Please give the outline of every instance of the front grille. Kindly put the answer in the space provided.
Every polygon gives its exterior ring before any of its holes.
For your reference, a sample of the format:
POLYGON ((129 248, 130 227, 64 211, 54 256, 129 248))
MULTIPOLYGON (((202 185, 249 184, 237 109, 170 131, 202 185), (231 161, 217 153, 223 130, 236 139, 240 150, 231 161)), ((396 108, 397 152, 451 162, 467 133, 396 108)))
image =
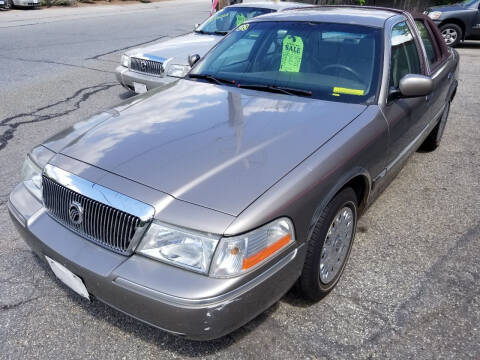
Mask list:
POLYGON ((114 208, 75 192, 65 187, 43 175, 43 194, 44 204, 49 214, 65 226, 94 242, 109 249, 119 253, 126 254, 130 253, 130 245, 141 222, 140 218, 114 208), (82 214, 79 216, 80 221, 74 222, 79 209, 82 214))
POLYGON ((139 72, 157 76, 161 76, 164 72, 163 63, 161 62, 151 60, 143 59, 132 57, 130 66, 131 70, 139 72))

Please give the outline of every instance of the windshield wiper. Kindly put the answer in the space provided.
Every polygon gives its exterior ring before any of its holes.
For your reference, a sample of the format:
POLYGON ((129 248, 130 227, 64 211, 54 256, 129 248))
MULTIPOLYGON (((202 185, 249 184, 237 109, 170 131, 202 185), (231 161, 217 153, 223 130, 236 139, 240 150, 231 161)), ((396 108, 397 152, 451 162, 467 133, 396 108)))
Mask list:
POLYGON ((267 91, 286 94, 289 95, 294 95, 301 96, 310 97, 312 96, 312 92, 307 90, 285 87, 269 85, 259 84, 238 84, 238 88, 243 88, 255 90, 267 91))
POLYGON ((233 80, 229 80, 220 78, 207 74, 189 74, 189 78, 200 79, 208 80, 208 81, 217 83, 218 84, 229 84, 233 85, 235 83, 233 80))
POLYGON ((227 32, 229 31, 216 31, 212 32, 208 31, 209 32, 202 30, 194 30, 195 33, 210 35, 218 35, 224 36, 229 33, 227 32))

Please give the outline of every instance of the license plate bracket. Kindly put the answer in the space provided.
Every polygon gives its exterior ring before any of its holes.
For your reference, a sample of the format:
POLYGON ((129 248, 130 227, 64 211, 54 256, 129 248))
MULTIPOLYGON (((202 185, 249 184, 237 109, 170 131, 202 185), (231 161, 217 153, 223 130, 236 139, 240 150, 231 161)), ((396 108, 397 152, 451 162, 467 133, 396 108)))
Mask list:
POLYGON ((134 87, 134 91, 139 94, 142 94, 147 92, 147 88, 145 84, 137 83, 138 82, 133 82, 134 87))
POLYGON ((86 299, 90 300, 90 296, 82 279, 69 270, 61 264, 45 255, 45 257, 51 269, 59 280, 61 281, 75 292, 86 299))

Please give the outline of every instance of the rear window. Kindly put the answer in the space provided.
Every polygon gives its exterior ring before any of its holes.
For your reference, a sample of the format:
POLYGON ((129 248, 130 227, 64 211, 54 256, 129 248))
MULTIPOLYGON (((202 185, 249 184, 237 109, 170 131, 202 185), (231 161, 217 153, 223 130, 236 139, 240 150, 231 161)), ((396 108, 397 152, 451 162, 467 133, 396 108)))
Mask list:
POLYGON ((228 7, 218 12, 203 23, 196 31, 210 34, 221 33, 226 33, 250 19, 261 15, 273 12, 274 10, 270 9, 250 7, 228 7))

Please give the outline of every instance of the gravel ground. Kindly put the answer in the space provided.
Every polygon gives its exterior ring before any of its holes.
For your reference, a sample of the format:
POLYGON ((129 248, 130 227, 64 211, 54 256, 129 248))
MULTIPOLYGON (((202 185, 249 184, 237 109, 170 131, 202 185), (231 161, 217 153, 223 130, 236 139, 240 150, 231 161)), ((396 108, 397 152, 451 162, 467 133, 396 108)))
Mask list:
POLYGON ((362 218, 350 260, 339 286, 325 299, 314 305, 305 303, 294 293, 289 293, 277 304, 247 325, 228 336, 212 342, 198 343, 175 337, 138 322, 96 301, 90 303, 81 299, 57 281, 43 262, 34 256, 13 228, 7 213, 6 202, 9 192, 20 179, 20 170, 24 155, 32 146, 58 131, 98 111, 112 106, 130 95, 117 85, 112 72, 123 49, 166 36, 173 36, 188 31, 208 14, 208 1, 182 0, 182 6, 170 1, 150 4, 33 11, 13 11, 0 14, 0 91, 0 256, 0 357, 13 359, 54 357, 72 359, 89 357, 103 359, 134 358, 233 358, 237 359, 262 358, 401 358, 429 359, 433 358, 480 359, 480 205, 480 135, 479 124, 480 42, 468 42, 459 49, 462 58, 460 84, 441 147, 433 153, 416 153, 396 179, 362 218))

